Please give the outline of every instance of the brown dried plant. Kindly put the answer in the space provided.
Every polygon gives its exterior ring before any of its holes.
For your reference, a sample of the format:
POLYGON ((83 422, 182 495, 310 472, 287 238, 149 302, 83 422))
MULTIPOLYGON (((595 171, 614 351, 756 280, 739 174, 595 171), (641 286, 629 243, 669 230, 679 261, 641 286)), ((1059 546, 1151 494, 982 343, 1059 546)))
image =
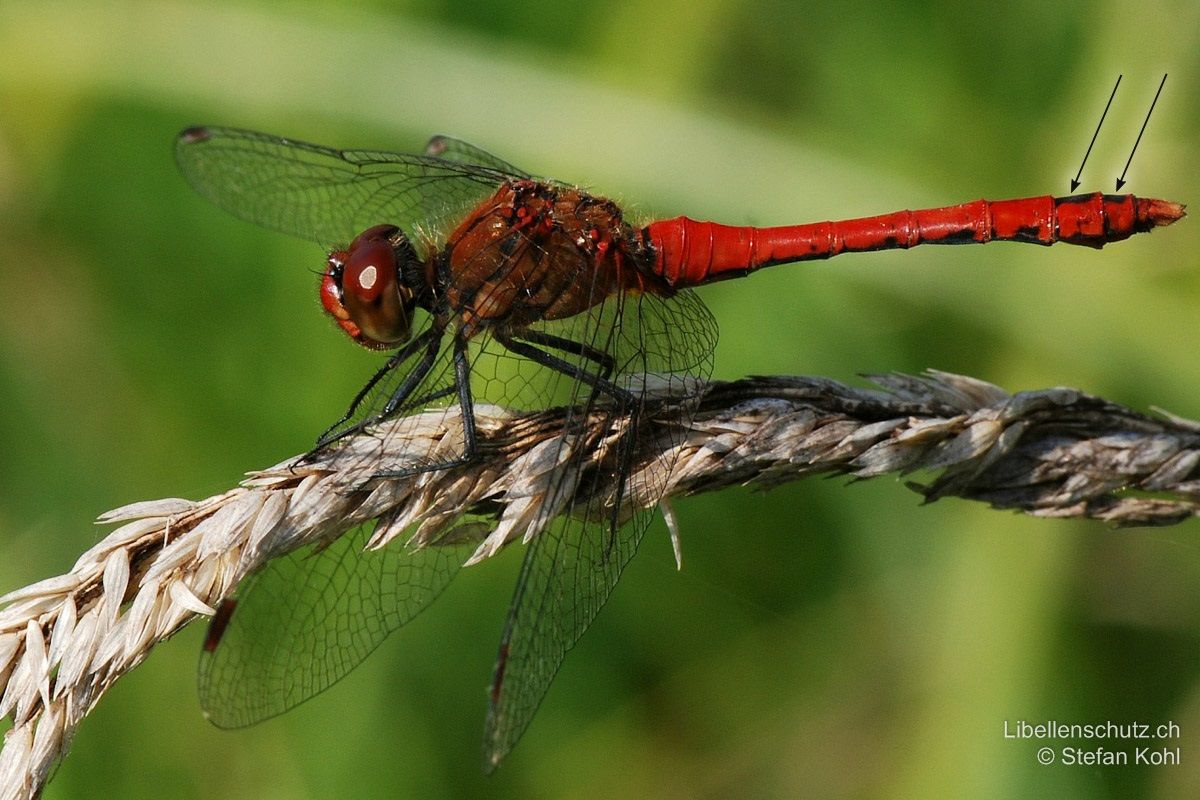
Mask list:
MULTIPOLYGON (((517 538, 528 543, 545 523, 536 512, 554 468, 537 445, 560 436, 564 409, 522 415, 481 405, 477 410, 484 457, 463 467, 394 479, 371 480, 376 465, 389 459, 378 444, 432 452, 450 435, 444 413, 429 414, 428 424, 405 424, 404 437, 363 435, 307 464, 294 459, 255 473, 232 490, 200 501, 168 499, 136 503, 102 515, 100 523, 125 523, 81 556, 70 572, 0 596, 0 716, 13 719, 0 754, 0 798, 37 797, 81 721, 115 681, 146 658, 152 648, 198 616, 210 615, 241 580, 272 559, 308 544, 329 541, 364 523, 376 522, 368 547, 381 547, 404 535, 407 548, 431 546, 467 512, 494 521, 468 563, 485 558, 517 538)), ((860 478, 928 471, 930 482, 906 484, 930 501, 953 495, 1042 517, 1090 517, 1118 525, 1167 525, 1191 518, 1200 506, 1200 424, 1169 415, 1148 416, 1072 389, 1058 388, 1012 394, 973 378, 933 372, 920 376, 872 376, 879 389, 853 388, 824 378, 755 378, 695 387, 703 398, 683 437, 656 435, 656 426, 680 424, 667 413, 626 429, 651 442, 671 441, 679 449, 667 482, 667 498, 751 483, 768 487, 817 473, 838 473, 860 478)), ((635 487, 662 483, 634 473, 625 503, 646 504, 635 487)), ((643 471, 665 462, 645 458, 643 471)))

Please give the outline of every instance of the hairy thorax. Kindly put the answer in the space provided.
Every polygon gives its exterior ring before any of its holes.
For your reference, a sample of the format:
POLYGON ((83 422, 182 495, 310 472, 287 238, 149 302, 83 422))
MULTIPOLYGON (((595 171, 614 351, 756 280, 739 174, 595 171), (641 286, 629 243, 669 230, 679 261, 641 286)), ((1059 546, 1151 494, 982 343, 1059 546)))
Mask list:
POLYGON ((449 279, 445 300, 470 335, 495 325, 517 330, 540 320, 562 319, 584 312, 620 290, 671 293, 665 282, 648 271, 642 233, 625 223, 616 204, 574 188, 535 181, 511 181, 474 209, 450 235, 441 257, 448 261, 449 279))

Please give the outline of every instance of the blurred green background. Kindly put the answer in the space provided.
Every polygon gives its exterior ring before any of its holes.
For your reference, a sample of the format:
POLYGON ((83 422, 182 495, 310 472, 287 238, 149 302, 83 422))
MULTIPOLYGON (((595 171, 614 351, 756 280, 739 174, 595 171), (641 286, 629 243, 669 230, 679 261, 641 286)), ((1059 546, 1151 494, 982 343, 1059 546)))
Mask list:
MULTIPOLYGON (((252 470, 303 450, 343 407, 379 358, 354 348, 321 316, 315 297, 318 248, 232 220, 194 195, 174 170, 171 139, 189 123, 233 124, 335 145, 415 150, 434 131, 466 138, 534 172, 588 185, 634 211, 767 224, 817 220, 996 197, 1066 193, 1118 72, 1125 78, 1084 174, 1082 191, 1112 190, 1163 72, 1171 75, 1127 177, 1127 191, 1200 204, 1200 6, 1191 1, 1127 4, 896 2, 864 6, 725 0, 344 3, 4 2, 0 19, 0 592, 62 572, 105 531, 90 526, 97 513, 139 499, 214 494, 252 470)), ((1200 789, 1200 524, 1117 532, 1095 523, 1028 519, 953 499, 927 507, 891 478, 860 484, 812 479, 764 494, 743 489, 680 501, 685 571, 675 573, 664 527, 657 523, 608 607, 570 657, 521 745, 490 780, 478 768, 486 686, 520 552, 465 571, 437 604, 328 694, 281 718, 241 732, 220 732, 200 718, 193 679, 202 626, 184 631, 112 690, 82 729, 45 797, 453 797, 1194 798, 1200 789), (1175 767, 1039 767, 1034 742, 1005 740, 1002 725, 1020 720, 1177 722, 1184 763, 1175 767)), ((722 327, 716 375, 817 374, 855 382, 857 373, 934 368, 971 374, 1015 390, 1067 384, 1143 409, 1153 405, 1200 419, 1200 367, 1194 333, 1200 304, 1200 219, 1099 251, 1067 247, 923 248, 774 270, 703 291, 722 327)))

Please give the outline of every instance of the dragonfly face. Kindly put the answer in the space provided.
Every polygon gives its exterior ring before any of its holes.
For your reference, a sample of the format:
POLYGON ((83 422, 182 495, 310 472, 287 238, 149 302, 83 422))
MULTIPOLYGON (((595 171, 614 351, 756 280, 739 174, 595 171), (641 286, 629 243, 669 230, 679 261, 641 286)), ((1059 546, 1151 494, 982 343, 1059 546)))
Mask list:
POLYGON ((411 337, 413 313, 419 288, 410 283, 423 273, 423 265, 406 236, 394 225, 378 225, 364 231, 344 250, 330 252, 320 288, 320 297, 323 307, 352 339, 367 348, 381 350, 397 348, 411 337))

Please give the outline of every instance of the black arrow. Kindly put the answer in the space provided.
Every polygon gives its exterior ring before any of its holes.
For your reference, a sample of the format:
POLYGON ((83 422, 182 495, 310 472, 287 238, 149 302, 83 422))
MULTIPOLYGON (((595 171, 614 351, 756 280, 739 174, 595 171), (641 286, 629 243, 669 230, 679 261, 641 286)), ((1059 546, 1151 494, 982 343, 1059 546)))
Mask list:
POLYGON ((1163 78, 1152 102, 1146 118, 1139 133, 1132 150, 1129 158, 1120 176, 1116 181, 1116 190, 1119 192, 1125 183, 1125 175, 1129 167, 1135 152, 1151 115, 1154 107, 1165 83, 1167 76, 1165 73, 1163 78))
POLYGON ((1123 76, 1119 75, 1096 129, 1076 176, 1070 181, 1070 188, 1073 193, 1080 184, 1079 178, 1099 132, 1123 76))

